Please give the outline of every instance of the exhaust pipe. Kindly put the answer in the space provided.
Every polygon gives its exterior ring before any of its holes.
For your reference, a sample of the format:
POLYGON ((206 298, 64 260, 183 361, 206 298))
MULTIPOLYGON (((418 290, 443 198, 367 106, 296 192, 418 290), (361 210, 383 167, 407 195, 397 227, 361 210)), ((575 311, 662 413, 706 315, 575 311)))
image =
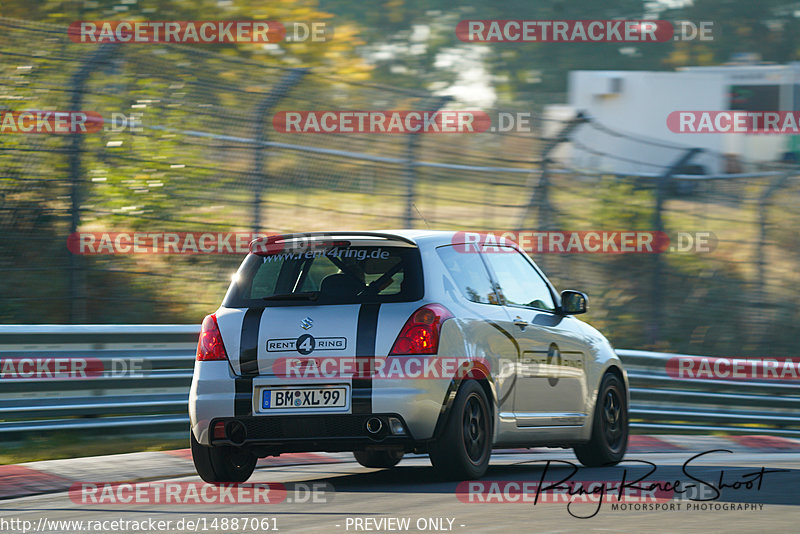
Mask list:
POLYGON ((373 435, 378 433, 382 430, 383 426, 382 420, 376 417, 371 417, 373 418, 368 419, 365 426, 368 432, 373 435))
POLYGON ((225 428, 228 439, 233 443, 237 445, 244 443, 247 437, 247 432, 245 427, 240 421, 236 420, 232 420, 227 423, 225 428))

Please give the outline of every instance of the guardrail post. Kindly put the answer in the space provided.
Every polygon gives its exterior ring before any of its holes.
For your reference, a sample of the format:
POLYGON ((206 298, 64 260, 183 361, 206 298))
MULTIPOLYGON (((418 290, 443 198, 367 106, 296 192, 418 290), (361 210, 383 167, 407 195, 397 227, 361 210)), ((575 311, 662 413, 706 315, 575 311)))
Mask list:
POLYGON ((253 183, 252 230, 254 234, 261 231, 262 224, 261 217, 261 203, 264 190, 267 184, 267 175, 264 168, 265 153, 267 148, 265 145, 268 139, 266 123, 266 117, 289 91, 300 82, 307 72, 306 68, 296 68, 290 70, 286 75, 282 77, 265 98, 259 102, 254 112, 255 130, 255 145, 252 166, 253 183))
MULTIPOLYGON (((403 220, 403 226, 406 228, 413 228, 415 218, 414 215, 415 208, 414 203, 415 199, 416 179, 416 149, 418 145, 418 132, 408 134, 406 148, 406 159, 404 176, 405 178, 405 210, 403 220)), ((436 113, 440 109, 453 98, 449 96, 434 97, 431 107, 425 106, 419 111, 424 111, 436 113)))
MULTIPOLYGON (((69 135, 68 163, 70 186, 70 235, 78 231, 81 218, 81 202, 83 178, 82 173, 82 160, 83 134, 74 132, 69 135)), ((87 323, 86 304, 85 275, 82 258, 69 251, 68 255, 69 283, 69 322, 74 323, 87 323)), ((83 106, 83 100, 86 83, 98 63, 108 60, 116 50, 117 44, 105 43, 86 59, 72 75, 69 84, 72 93, 69 110, 75 112, 80 111, 83 106)))
MULTIPOLYGON (((664 290, 663 279, 664 264, 661 251, 653 255, 651 301, 651 321, 647 329, 649 337, 648 341, 651 345, 656 343, 660 340, 664 306, 664 290)), ((667 192, 667 188, 673 176, 695 156, 704 150, 697 148, 693 148, 688 150, 683 154, 661 175, 656 180, 655 203, 653 217, 653 230, 659 235, 664 232, 664 225, 662 215, 667 192)))

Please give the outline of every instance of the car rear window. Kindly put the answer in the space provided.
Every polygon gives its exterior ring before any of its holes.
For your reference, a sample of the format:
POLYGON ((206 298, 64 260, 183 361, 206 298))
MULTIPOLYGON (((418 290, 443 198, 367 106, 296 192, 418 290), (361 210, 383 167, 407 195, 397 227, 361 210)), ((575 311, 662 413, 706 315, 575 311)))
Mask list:
POLYGON ((372 302, 406 302, 420 300, 423 295, 422 272, 419 250, 414 247, 368 246, 331 246, 296 252, 281 252, 267 255, 251 254, 245 259, 232 283, 223 303, 225 307, 251 307, 279 305, 303 305, 354 304, 372 302))

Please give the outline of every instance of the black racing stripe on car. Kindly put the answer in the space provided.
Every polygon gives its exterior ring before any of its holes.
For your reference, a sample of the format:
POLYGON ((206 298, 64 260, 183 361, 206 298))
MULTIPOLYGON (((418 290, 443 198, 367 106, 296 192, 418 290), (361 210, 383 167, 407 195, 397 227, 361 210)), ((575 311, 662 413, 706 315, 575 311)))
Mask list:
POLYGON ((234 417, 252 416, 253 377, 242 377, 235 379, 234 417))
MULTIPOLYGON (((371 303, 361 305, 359 312, 357 323, 356 350, 356 357, 359 369, 372 369, 375 356, 378 318, 380 303, 371 303)), ((372 413, 372 376, 364 378, 355 378, 352 382, 352 414, 365 414, 372 413)))
POLYGON ((240 341, 240 348, 239 359, 240 371, 242 375, 257 375, 259 370, 257 357, 258 353, 258 344, 260 323, 264 308, 251 308, 246 311, 243 320, 240 341))

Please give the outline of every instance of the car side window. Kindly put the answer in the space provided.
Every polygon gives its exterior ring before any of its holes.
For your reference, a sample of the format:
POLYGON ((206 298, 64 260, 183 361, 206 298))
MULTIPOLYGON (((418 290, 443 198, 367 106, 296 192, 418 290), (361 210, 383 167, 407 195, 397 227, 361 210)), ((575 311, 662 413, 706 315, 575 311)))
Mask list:
POLYGON ((505 303, 509 305, 531 307, 551 311, 555 311, 555 304, 549 287, 542 277, 523 255, 518 251, 510 247, 499 247, 498 252, 484 252, 483 256, 493 272, 497 281, 505 303))
POLYGON ((489 304, 499 304, 498 299, 489 275, 483 262, 477 253, 463 252, 456 250, 454 246, 443 246, 436 249, 440 258, 453 278, 464 297, 473 302, 489 304))

